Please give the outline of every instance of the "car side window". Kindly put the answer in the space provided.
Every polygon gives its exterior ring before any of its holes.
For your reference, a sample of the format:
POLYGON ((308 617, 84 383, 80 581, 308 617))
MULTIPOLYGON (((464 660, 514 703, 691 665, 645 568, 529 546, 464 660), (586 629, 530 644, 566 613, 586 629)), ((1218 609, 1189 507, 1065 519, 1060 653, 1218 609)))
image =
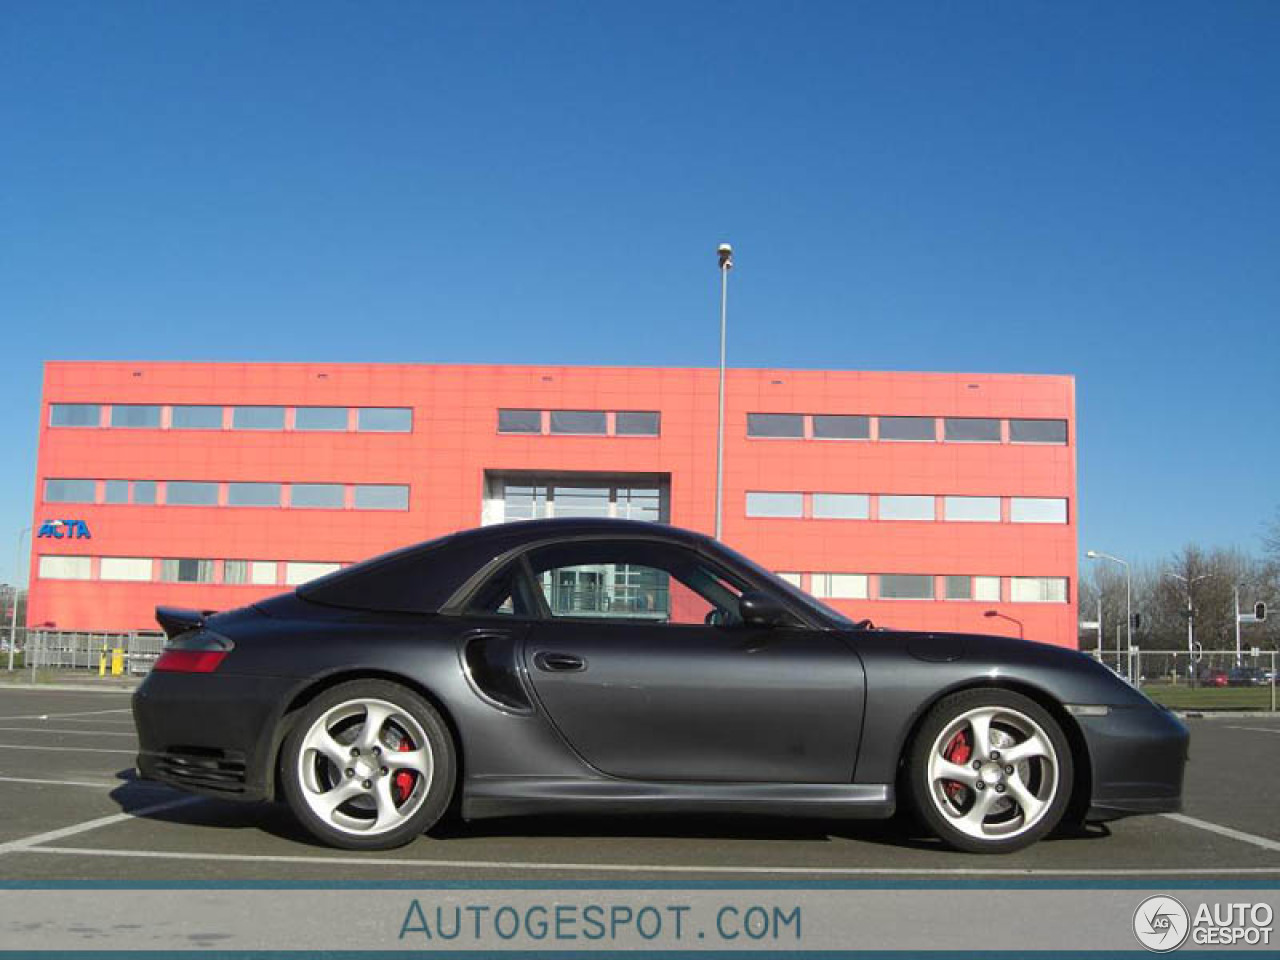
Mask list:
POLYGON ((589 541, 544 548, 529 556, 536 584, 542 592, 551 615, 556 618, 585 618, 668 624, 731 624, 738 620, 737 600, 742 590, 691 552, 645 541, 589 541))

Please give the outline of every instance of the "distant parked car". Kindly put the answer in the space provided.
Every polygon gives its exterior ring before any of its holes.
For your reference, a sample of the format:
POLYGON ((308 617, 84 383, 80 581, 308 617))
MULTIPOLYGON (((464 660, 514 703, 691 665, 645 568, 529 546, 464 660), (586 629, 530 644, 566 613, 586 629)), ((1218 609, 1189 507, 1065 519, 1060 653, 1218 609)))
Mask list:
POLYGON ((1202 669, 1199 674, 1199 681, 1203 686, 1216 687, 1226 687, 1229 683, 1229 679, 1227 671, 1219 669, 1202 669))
POLYGON ((1233 686, 1259 686, 1269 682, 1261 669, 1249 667, 1238 667, 1230 670, 1228 674, 1228 685, 1233 686))

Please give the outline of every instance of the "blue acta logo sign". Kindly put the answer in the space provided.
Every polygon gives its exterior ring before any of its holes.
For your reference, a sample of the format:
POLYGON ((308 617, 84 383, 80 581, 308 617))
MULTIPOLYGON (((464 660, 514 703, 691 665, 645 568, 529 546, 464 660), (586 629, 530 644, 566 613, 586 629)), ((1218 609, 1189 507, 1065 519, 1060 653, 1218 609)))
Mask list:
POLYGON ((92 535, 88 526, 83 520, 47 520, 41 525, 36 538, 73 539, 91 539, 92 535))

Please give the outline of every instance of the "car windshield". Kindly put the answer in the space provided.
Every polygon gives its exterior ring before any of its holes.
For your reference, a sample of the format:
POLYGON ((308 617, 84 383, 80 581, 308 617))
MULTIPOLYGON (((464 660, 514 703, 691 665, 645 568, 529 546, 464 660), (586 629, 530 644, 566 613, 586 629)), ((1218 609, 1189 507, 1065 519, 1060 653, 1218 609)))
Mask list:
POLYGON ((715 547, 732 558, 735 564, 746 569, 755 576, 767 582, 770 588, 786 596, 839 628, 857 628, 858 624, 850 618, 818 600, 808 593, 726 545, 717 543, 715 547))

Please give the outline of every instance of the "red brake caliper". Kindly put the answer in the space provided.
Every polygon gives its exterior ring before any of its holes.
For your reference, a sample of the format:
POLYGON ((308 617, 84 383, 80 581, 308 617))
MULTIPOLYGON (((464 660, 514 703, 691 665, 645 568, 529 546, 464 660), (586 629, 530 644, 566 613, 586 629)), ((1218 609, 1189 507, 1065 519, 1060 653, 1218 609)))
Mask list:
MULTIPOLYGON (((394 775, 393 782, 398 798, 399 803, 403 804, 409 797, 412 792, 415 781, 415 774, 408 770, 399 770, 394 775)), ((406 736, 401 738, 397 748, 397 752, 410 752, 413 748, 408 737, 406 736)))
MULTIPOLYGON (((971 749, 968 739, 967 731, 960 731, 952 739, 943 751, 944 757, 951 762, 962 766, 967 764, 971 755, 971 749)), ((958 802, 961 798, 965 789, 964 785, 956 781, 944 781, 944 788, 953 802, 958 802)))

